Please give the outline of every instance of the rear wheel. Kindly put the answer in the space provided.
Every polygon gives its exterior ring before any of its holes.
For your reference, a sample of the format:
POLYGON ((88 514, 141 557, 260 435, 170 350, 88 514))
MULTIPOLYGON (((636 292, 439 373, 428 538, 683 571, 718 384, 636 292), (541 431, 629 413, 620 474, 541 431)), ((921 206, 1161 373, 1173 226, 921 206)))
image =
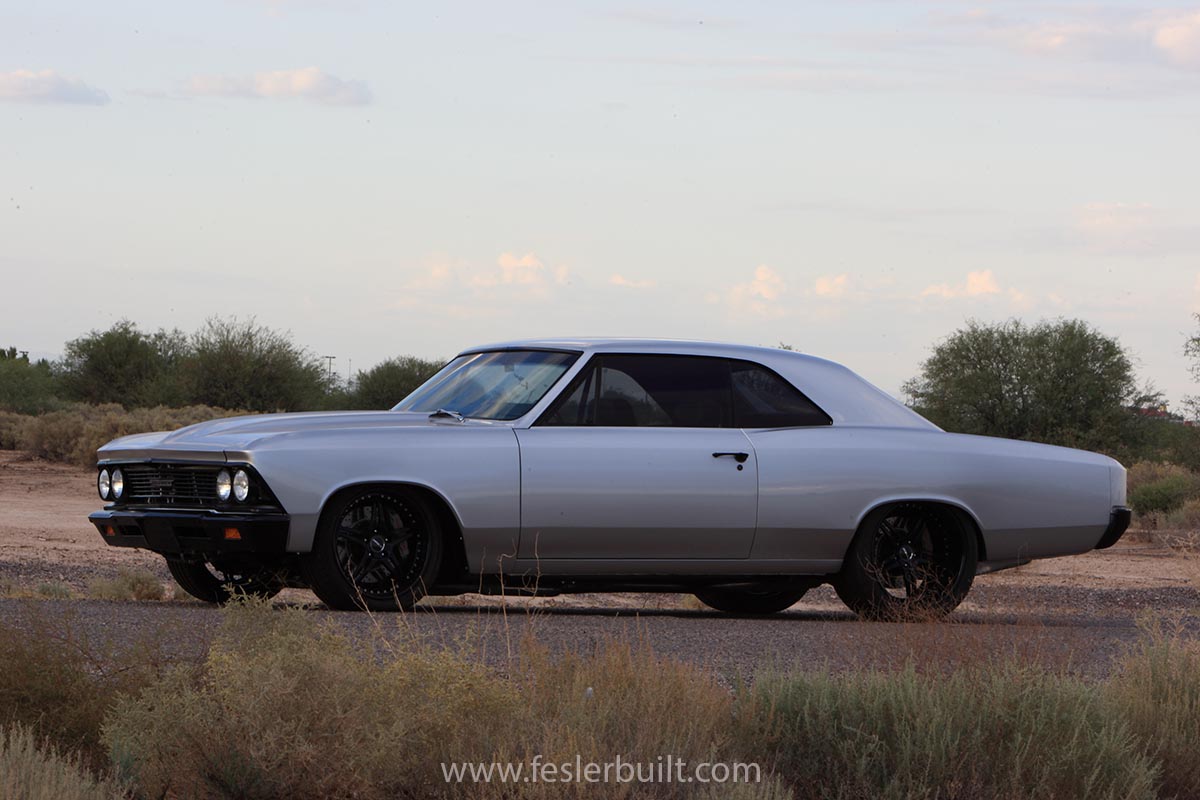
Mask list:
POLYGON ((331 608, 389 611, 410 608, 422 597, 437 575, 442 560, 443 540, 437 517, 422 498, 410 489, 368 487, 353 491, 333 501, 322 515, 313 549, 304 561, 304 573, 314 593, 331 608))
POLYGON ((801 599, 808 588, 784 587, 765 585, 759 586, 706 588, 695 592, 695 596, 706 605, 721 612, 760 615, 773 614, 789 608, 801 599))
POLYGON ((913 503, 899 503, 877 509, 864 520, 849 549, 842 570, 834 584, 839 597, 860 616, 871 619, 902 620, 944 616, 959 605, 972 585, 978 561, 978 545, 973 527, 961 512, 948 507, 913 503))
POLYGON ((284 585, 279 571, 268 567, 246 568, 227 567, 223 569, 204 561, 188 561, 167 558, 167 565, 171 574, 180 587, 192 596, 205 602, 222 604, 239 595, 269 598, 277 594, 284 585))

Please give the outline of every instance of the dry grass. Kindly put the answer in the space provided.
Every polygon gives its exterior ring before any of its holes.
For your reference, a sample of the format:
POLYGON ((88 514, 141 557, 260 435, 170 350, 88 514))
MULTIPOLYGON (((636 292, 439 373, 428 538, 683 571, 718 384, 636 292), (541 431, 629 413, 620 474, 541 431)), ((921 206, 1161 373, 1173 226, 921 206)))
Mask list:
POLYGON ((1144 636, 1126 655, 1117 674, 1105 687, 1105 693, 1115 709, 1114 715, 1126 719, 1140 741, 1141 748, 1161 766, 1161 796, 1179 799, 1200 798, 1200 759, 1196 755, 1200 739, 1200 644, 1181 635, 1188 623, 1196 624, 1197 619, 1180 618, 1167 621, 1151 619, 1144 622, 1144 636))
POLYGON ((1141 750, 1127 723, 1108 711, 1097 691, 1083 682, 1011 663, 935 676, 909 668, 897 673, 781 674, 765 676, 743 695, 738 718, 739 738, 805 796, 828 798, 915 798, 959 797, 980 798, 1154 798, 1155 762, 1141 750))
POLYGON ((110 764, 139 796, 205 798, 553 797, 652 798, 934 798, 1200 798, 1200 762, 1193 756, 1200 731, 1200 646, 1187 637, 1191 620, 1151 623, 1108 681, 1083 680, 1053 653, 986 646, 975 626, 854 624, 854 647, 909 642, 882 671, 772 671, 730 692, 713 673, 658 655, 646 640, 606 639, 569 652, 554 652, 531 638, 511 644, 513 658, 497 671, 469 635, 451 646, 432 644, 395 617, 400 629, 364 643, 318 623, 304 610, 247 600, 228 609, 204 661, 168 668, 154 651, 105 650, 72 638, 70 621, 36 620, 22 632, 0 625, 0 728, 16 722, 49 739, 58 753, 79 752, 84 765, 110 764), (687 760, 761 763, 764 782, 736 787, 677 784, 445 784, 440 762, 544 761, 650 762, 668 754, 687 760))
POLYGON ((41 741, 25 726, 13 725, 0 730, 0 796, 9 800, 115 800, 129 797, 126 787, 109 778, 96 776, 82 764, 79 756, 62 754, 49 741, 41 741))
POLYGON ((115 578, 108 579, 98 578, 91 580, 88 584, 88 596, 95 599, 115 601, 160 601, 166 597, 166 589, 156 576, 147 570, 121 568, 115 578))
POLYGON ((49 739, 63 752, 78 751, 91 765, 107 764, 107 752, 99 740, 102 722, 119 694, 136 692, 156 678, 165 662, 157 640, 147 637, 125 648, 116 648, 111 642, 89 641, 77 635, 69 615, 52 617, 34 612, 28 626, 20 628, 0 623, 0 726, 18 723, 49 739))

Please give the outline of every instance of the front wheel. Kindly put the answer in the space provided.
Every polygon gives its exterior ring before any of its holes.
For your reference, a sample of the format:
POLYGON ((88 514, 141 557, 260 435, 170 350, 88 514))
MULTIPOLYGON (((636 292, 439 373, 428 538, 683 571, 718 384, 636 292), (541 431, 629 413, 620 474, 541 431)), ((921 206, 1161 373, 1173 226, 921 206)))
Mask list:
POLYGON ((963 513, 949 507, 900 502, 877 509, 865 518, 847 553, 842 570, 834 584, 839 597, 857 614, 868 619, 907 620, 944 616, 960 604, 972 585, 978 561, 978 545, 973 526, 963 513))
POLYGON ((714 587, 702 589, 695 592, 695 596, 704 604, 716 610, 729 613, 764 615, 780 612, 789 608, 801 599, 808 588, 761 586, 748 586, 746 587, 714 587))
POLYGON ((167 558, 168 569, 179 586, 192 596, 202 601, 222 605, 238 595, 259 597, 265 599, 272 597, 282 589, 283 582, 279 571, 270 567, 248 568, 221 568, 204 561, 189 561, 167 558))
POLYGON ((303 570, 306 578, 316 596, 333 609, 387 611, 411 608, 424 594, 438 573, 442 560, 443 537, 436 515, 419 495, 410 489, 366 487, 343 495, 332 502, 322 514, 312 552, 305 558, 303 570))

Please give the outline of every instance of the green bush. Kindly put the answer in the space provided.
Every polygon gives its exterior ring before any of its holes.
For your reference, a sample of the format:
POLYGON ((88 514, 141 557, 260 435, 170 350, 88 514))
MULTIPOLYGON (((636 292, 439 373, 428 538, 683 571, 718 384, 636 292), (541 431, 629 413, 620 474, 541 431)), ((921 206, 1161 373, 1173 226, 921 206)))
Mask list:
POLYGON ((1193 473, 1181 474, 1170 474, 1147 483, 1140 483, 1128 492, 1128 502, 1132 509, 1155 524, 1160 516, 1168 514, 1182 507, 1187 501, 1200 495, 1200 477, 1193 473))
POLYGON ((405 356, 387 360, 358 374, 347 396, 347 407, 357 409, 389 409, 409 394, 440 369, 443 363, 405 356))
POLYGON ((190 337, 187 356, 181 360, 179 379, 182 394, 190 403, 260 412, 296 411, 320 408, 331 384, 322 363, 311 353, 293 342, 290 335, 257 325, 254 320, 223 319, 214 317, 190 337))
POLYGON ((58 383, 48 362, 44 360, 33 362, 13 348, 0 351, 0 409, 26 414, 40 413, 57 407, 62 404, 58 397, 58 383))
POLYGON ((75 401, 94 404, 117 403, 127 406, 149 406, 178 403, 181 398, 177 390, 174 372, 187 347, 186 337, 179 330, 144 333, 130 320, 121 320, 105 331, 94 331, 66 343, 64 357, 58 365, 62 386, 67 398, 75 401))
POLYGON ((1111 713, 1097 690, 1075 679, 1010 664, 944 674, 919 672, 911 667, 898 673, 782 674, 764 676, 740 697, 737 727, 740 743, 749 752, 758 754, 803 796, 826 798, 1113 798, 1153 798, 1157 771, 1122 717, 1111 713))
POLYGON ((115 800, 128 797, 127 788, 108 778, 95 776, 82 764, 79 756, 62 754, 51 744, 44 741, 40 743, 32 731, 22 725, 13 725, 0 730, 0 797, 12 800, 115 800))

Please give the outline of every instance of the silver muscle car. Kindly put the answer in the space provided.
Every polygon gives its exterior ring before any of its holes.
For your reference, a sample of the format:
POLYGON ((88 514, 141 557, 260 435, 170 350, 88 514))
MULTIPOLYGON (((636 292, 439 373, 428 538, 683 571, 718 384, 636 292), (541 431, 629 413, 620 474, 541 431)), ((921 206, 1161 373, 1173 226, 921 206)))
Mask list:
POLYGON ((538 593, 625 591, 689 592, 720 611, 761 615, 789 608, 810 588, 828 581, 853 611, 874 619, 945 613, 959 605, 978 573, 1114 545, 1129 524, 1124 468, 1104 455, 1026 442, 946 433, 840 364, 785 350, 681 341, 568 339, 512 342, 466 350, 390 411, 243 416, 117 439, 99 450, 98 494, 110 504, 89 518, 109 545, 147 548, 163 555, 180 586, 200 599, 220 603, 236 592, 270 595, 283 586, 309 587, 333 609, 407 609, 423 596, 476 592, 538 593))

